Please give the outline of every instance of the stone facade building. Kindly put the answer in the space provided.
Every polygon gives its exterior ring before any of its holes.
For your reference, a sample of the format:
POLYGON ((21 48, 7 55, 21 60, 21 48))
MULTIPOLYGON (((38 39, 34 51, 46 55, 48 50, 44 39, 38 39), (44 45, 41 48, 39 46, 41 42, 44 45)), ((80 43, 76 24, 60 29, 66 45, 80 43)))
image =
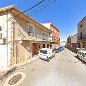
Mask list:
POLYGON ((82 48, 86 48, 86 17, 85 17, 79 22, 78 27, 78 43, 79 43, 78 47, 82 48))
POLYGON ((78 38, 78 34, 73 34, 75 35, 71 36, 71 48, 74 49, 78 48, 78 42, 77 44, 78 38))

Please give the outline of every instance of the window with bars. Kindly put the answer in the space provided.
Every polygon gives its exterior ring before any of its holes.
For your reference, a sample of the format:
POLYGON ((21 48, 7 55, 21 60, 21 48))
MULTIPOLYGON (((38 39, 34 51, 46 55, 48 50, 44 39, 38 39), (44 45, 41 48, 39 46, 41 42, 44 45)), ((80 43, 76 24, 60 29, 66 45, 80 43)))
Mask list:
POLYGON ((35 31, 34 27, 30 26, 29 27, 29 33, 27 33, 31 36, 35 36, 35 31))
POLYGON ((2 26, 0 26, 0 39, 2 39, 2 26))
POLYGON ((2 33, 0 33, 0 39, 2 39, 2 33))
POLYGON ((2 26, 0 26, 0 31, 2 31, 2 26))

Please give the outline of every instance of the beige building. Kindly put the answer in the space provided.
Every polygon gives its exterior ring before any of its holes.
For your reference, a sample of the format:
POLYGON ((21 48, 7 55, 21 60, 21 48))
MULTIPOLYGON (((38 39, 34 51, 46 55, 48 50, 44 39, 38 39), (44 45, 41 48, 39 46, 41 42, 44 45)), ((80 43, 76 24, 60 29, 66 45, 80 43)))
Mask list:
POLYGON ((19 63, 24 62, 28 60, 33 56, 37 54, 38 54, 40 48, 49 47, 50 47, 50 41, 49 43, 50 35, 51 31, 47 28, 44 26, 40 24, 36 21, 30 17, 23 13, 18 9, 14 6, 8 6, 10 7, 1 8, 0 11, 0 50, 6 54, 7 55, 3 55, 1 52, 0 55, 3 57, 0 57, 0 59, 2 59, 4 63, 2 66, 2 60, 0 63, 0 67, 5 67, 5 68, 12 65, 19 63))
POLYGON ((80 22, 78 25, 78 43, 79 43, 78 47, 82 48, 86 48, 86 17, 84 17, 80 22))
POLYGON ((74 49, 78 48, 78 39, 77 41, 78 37, 78 34, 75 34, 71 36, 71 48, 74 49))

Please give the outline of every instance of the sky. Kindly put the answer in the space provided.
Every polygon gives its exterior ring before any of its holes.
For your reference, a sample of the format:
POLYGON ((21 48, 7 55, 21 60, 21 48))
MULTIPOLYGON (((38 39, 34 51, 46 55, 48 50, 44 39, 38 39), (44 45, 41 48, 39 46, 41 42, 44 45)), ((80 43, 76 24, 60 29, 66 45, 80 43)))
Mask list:
MULTIPOLYGON (((48 6, 44 9, 37 13, 32 15, 28 15, 30 16, 40 23, 45 23, 50 22, 56 27, 60 30, 60 35, 61 41, 66 41, 67 37, 72 35, 76 33, 77 33, 77 25, 82 19, 83 18, 86 16, 86 0, 56 0, 55 2, 48 6)), ((35 5, 36 4, 42 0, 0 0, 0 8, 5 7, 10 5, 14 5, 22 11, 26 10, 31 7, 35 5)), ((34 12, 32 11, 39 8, 36 7, 35 9, 31 10, 30 9, 27 13, 26 11, 26 14, 30 14, 30 12, 34 12)), ((48 1, 50 0, 47 0, 45 1, 47 2, 48 1)), ((42 4, 46 3, 45 2, 43 3, 42 4)), ((52 1, 54 0, 51 0, 52 1)), ((41 4, 40 5, 41 7, 41 4)))

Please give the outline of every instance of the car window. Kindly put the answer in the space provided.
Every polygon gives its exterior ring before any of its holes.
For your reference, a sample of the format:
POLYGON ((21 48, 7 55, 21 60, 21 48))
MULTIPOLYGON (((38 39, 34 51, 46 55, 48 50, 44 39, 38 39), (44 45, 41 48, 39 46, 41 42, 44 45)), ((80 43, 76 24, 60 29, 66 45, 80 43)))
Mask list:
POLYGON ((47 54, 47 50, 40 50, 40 53, 47 54))
POLYGON ((78 55, 81 55, 83 53, 79 52, 78 51, 78 55))
POLYGON ((85 53, 82 52, 82 56, 85 57, 85 53))
POLYGON ((81 55, 81 52, 78 52, 79 55, 81 55))
POLYGON ((54 50, 52 50, 52 53, 54 53, 54 50))

